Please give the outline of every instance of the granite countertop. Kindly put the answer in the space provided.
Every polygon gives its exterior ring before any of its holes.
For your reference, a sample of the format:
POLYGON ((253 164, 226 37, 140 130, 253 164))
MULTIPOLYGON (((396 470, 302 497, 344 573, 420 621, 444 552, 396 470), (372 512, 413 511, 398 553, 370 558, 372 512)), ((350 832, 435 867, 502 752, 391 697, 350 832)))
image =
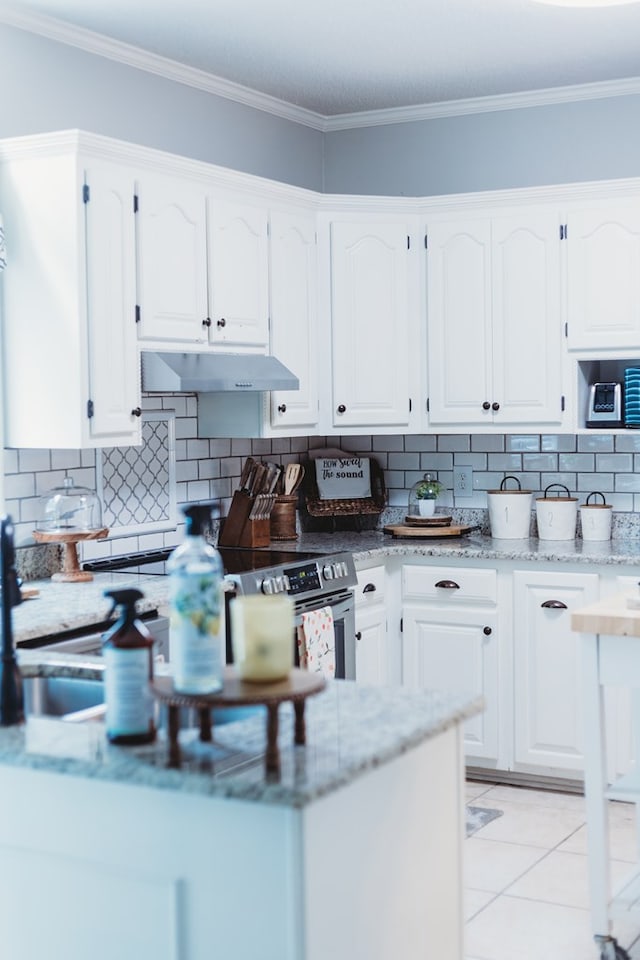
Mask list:
POLYGON ((430 691, 413 692, 400 688, 362 686, 350 681, 329 681, 324 691, 308 699, 305 714, 308 743, 304 746, 293 745, 293 710, 290 704, 281 705, 279 739, 281 770, 279 778, 265 774, 264 759, 266 724, 262 708, 247 718, 214 726, 214 743, 200 743, 195 730, 181 730, 182 766, 179 770, 167 768, 168 748, 162 730, 155 744, 143 747, 119 747, 106 743, 103 722, 94 721, 73 724, 47 717, 30 717, 25 725, 0 728, 0 764, 165 790, 300 808, 334 791, 376 767, 391 760, 483 709, 481 699, 430 691))
MULTIPOLYGON (((463 537, 435 540, 395 539, 379 530, 361 532, 301 533, 298 540, 274 543, 274 547, 291 551, 335 553, 343 550, 352 552, 357 563, 397 556, 469 560, 574 563, 589 565, 634 566, 640 564, 640 538, 617 538, 601 542, 589 542, 579 539, 568 541, 545 541, 532 538, 524 540, 496 540, 477 531, 463 537)), ((140 613, 156 610, 166 613, 168 587, 166 578, 161 576, 114 573, 97 573, 90 583, 55 583, 50 580, 31 581, 27 586, 39 588, 39 598, 25 601, 13 610, 14 634, 18 643, 70 630, 85 628, 105 621, 110 607, 109 600, 103 596, 104 590, 116 587, 135 586, 143 592, 145 598, 137 605, 140 613)))

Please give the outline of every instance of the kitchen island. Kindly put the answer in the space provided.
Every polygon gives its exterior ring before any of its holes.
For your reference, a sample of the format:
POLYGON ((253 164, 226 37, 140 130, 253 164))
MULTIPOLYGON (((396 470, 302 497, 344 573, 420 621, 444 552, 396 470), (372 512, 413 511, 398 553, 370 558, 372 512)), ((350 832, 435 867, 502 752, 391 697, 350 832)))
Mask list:
POLYGON ((47 955, 68 960, 142 960, 209 960, 213 956, 243 960, 389 960, 462 959, 462 860, 464 785, 461 723, 481 709, 481 702, 444 694, 363 687, 347 681, 331 681, 323 692, 307 701, 307 745, 293 745, 293 711, 281 706, 279 777, 264 773, 264 718, 257 715, 215 728, 213 744, 202 744, 191 730, 182 731, 183 767, 169 770, 165 737, 148 747, 126 748, 106 744, 102 723, 71 724, 35 716, 22 726, 0 729, 0 863, 0 921, 6 955, 21 960, 47 955))

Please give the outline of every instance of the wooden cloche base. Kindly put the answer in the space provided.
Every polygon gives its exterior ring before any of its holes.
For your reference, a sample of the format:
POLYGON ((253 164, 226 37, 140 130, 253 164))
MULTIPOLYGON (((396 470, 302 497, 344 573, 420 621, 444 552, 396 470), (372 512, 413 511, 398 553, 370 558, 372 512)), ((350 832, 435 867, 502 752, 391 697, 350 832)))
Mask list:
POLYGON ((52 575, 51 579, 56 582, 88 582, 93 580, 93 574, 80 569, 77 552, 77 543, 88 540, 103 539, 109 534, 108 528, 102 528, 93 531, 64 533, 34 530, 33 537, 38 543, 59 543, 63 545, 63 570, 52 575))

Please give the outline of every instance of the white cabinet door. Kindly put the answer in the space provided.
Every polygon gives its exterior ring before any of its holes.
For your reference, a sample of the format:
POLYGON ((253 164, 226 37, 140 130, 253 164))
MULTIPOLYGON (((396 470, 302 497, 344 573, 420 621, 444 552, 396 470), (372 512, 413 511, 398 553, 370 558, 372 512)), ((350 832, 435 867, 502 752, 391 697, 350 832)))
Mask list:
POLYGON ((269 338, 268 262, 268 212, 264 208, 211 196, 209 200, 209 299, 211 324, 209 333, 210 343, 267 346, 269 338))
POLYGON ((518 215, 434 223, 428 229, 428 354, 430 423, 491 426, 558 425, 562 422, 560 245, 560 216, 555 212, 524 211, 518 215))
POLYGON ((532 211, 505 218, 494 218, 492 222, 492 351, 493 355, 492 412, 495 424, 559 424, 562 419, 562 329, 560 273, 560 218, 558 214, 532 211))
POLYGON ((77 449, 140 443, 139 420, 131 413, 140 403, 135 332, 134 174, 122 165, 85 158, 74 143, 58 145, 53 137, 51 154, 39 143, 32 151, 28 142, 0 167, 2 203, 7 236, 13 237, 11 268, 3 273, 3 329, 6 430, 5 442, 12 447, 77 449))
POLYGON ((515 763, 545 775, 562 776, 581 774, 584 768, 581 661, 581 635, 571 630, 571 612, 598 600, 598 574, 580 574, 544 571, 536 572, 514 572, 514 649, 515 763))
POLYGON ((90 433, 97 445, 109 446, 140 442, 140 390, 136 338, 135 234, 133 208, 133 178, 130 172, 114 165, 92 161, 84 176, 90 192, 85 206, 86 216, 89 387, 91 408, 90 433))
POLYGON ((270 238, 271 291, 270 299, 271 327, 271 352, 297 376, 300 382, 299 391, 272 391, 270 397, 270 413, 271 429, 278 431, 299 427, 316 427, 318 420, 317 270, 316 222, 313 214, 275 212, 271 215, 270 238))
POLYGON ((495 610, 460 606, 443 609, 433 605, 410 602, 403 606, 403 685, 413 688, 428 688, 485 697, 485 711, 466 722, 464 740, 466 759, 484 762, 494 767, 498 757, 498 659, 497 614, 495 610))
POLYGON ((137 229, 138 233, 139 338, 191 343, 207 342, 207 289, 206 206, 204 194, 195 186, 176 177, 145 174, 138 187, 137 229))
POLYGON ((461 219, 450 223, 435 223, 429 226, 427 261, 428 337, 429 419, 431 424, 491 423, 492 379, 493 364, 491 332, 491 228, 488 219, 466 220, 461 219))
POLYGON ((604 201, 570 212, 567 221, 567 258, 568 344, 571 349, 596 349, 604 352, 613 349, 638 349, 640 345, 640 198, 615 201, 604 201))
MULTIPOLYGON (((356 659, 356 681, 368 684, 381 685, 390 683, 397 679, 399 671, 391 660, 390 641, 388 637, 387 610, 385 603, 386 577, 385 566, 380 566, 358 571, 358 583, 355 589, 356 659)), ((400 645, 398 641, 395 652, 399 661, 400 653, 400 645)))
POLYGON ((409 288, 408 245, 409 231, 405 222, 367 222, 332 222, 330 232, 331 274, 332 398, 334 427, 402 426, 409 424, 410 390, 408 292, 409 288))

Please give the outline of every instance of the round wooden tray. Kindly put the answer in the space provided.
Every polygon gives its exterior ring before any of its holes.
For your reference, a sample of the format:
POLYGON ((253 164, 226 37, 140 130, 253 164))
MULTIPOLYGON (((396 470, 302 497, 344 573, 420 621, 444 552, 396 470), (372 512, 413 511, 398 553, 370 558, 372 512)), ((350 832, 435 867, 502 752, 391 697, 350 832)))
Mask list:
POLYGON ((180 748, 178 739, 180 722, 179 715, 180 708, 195 708, 199 714, 201 740, 207 742, 212 741, 211 722, 211 711, 217 707, 264 705, 267 709, 267 742, 265 758, 265 767, 268 774, 278 774, 280 769, 278 742, 278 709, 281 702, 292 701, 295 714, 294 743, 303 744, 307 741, 304 714, 306 698, 323 690, 327 682, 322 675, 294 667, 286 679, 267 683, 242 681, 233 667, 225 667, 222 691, 210 694, 188 694, 175 691, 172 677, 155 677, 151 686, 154 696, 168 707, 169 767, 179 767, 181 762, 180 748))

